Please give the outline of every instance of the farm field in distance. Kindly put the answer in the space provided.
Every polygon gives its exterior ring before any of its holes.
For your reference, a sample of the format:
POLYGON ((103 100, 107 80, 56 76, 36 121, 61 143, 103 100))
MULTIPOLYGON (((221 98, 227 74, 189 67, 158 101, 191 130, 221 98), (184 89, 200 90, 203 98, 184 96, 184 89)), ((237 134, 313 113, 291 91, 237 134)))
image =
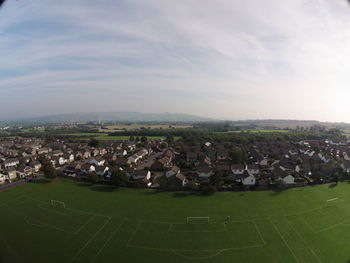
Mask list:
POLYGON ((345 129, 343 130, 342 131, 343 135, 344 135, 348 138, 350 138, 350 129, 345 129))
MULTIPOLYGON (((82 137, 93 138, 99 140, 129 140, 130 138, 130 136, 126 136, 120 135, 111 136, 101 133, 72 133, 68 134, 64 134, 67 136, 78 137, 82 137)), ((166 137, 164 136, 145 136, 150 140, 157 140, 166 139, 166 137)), ((177 140, 181 138, 180 136, 174 136, 174 140, 177 140)))
POLYGON ((104 129, 100 128, 99 131, 100 132, 108 133, 113 132, 124 131, 131 131, 140 130, 141 128, 150 129, 170 129, 168 128, 176 129, 180 129, 193 128, 193 125, 178 125, 158 124, 153 124, 149 125, 139 124, 133 124, 131 125, 115 125, 105 126, 104 129))
POLYGON ((350 230, 350 184, 346 183, 320 185, 312 187, 296 188, 283 191, 235 192, 221 192, 207 197, 187 192, 158 192, 153 190, 115 189, 109 186, 95 185, 63 179, 31 183, 0 193, 0 262, 144 262, 149 263, 172 262, 241 262, 349 262, 350 230), (64 202, 65 206, 51 206, 50 199, 64 202), (209 221, 201 219, 193 219, 187 224, 187 217, 209 217, 209 221))
POLYGON ((275 129, 262 129, 258 128, 258 129, 239 130, 224 132, 222 133, 242 133, 242 132, 246 133, 250 132, 248 133, 284 133, 291 132, 287 130, 275 129))

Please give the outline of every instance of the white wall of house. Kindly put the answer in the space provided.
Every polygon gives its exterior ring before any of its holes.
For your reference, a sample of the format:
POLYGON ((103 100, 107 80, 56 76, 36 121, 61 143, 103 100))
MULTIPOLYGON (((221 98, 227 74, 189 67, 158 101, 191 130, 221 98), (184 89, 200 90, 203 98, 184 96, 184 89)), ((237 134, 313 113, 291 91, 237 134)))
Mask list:
POLYGON ((96 171, 96 174, 101 176, 105 174, 105 173, 109 171, 109 167, 104 167, 106 168, 102 171, 96 171))
POLYGON ((235 175, 242 175, 244 173, 244 169, 232 169, 232 173, 235 175))
POLYGON ((146 175, 147 176, 140 176, 134 175, 131 177, 135 180, 137 180, 145 178, 149 180, 151 177, 151 173, 149 170, 146 175))
POLYGON ((294 184, 295 180, 295 179, 292 175, 289 175, 285 176, 283 179, 282 177, 282 182, 285 184, 294 184))
POLYGON ((7 177, 3 174, 0 174, 0 184, 3 184, 5 182, 6 178, 7 177))
POLYGON ((245 185, 255 185, 256 181, 256 179, 254 175, 251 175, 246 177, 242 180, 242 184, 245 185))
POLYGON ((252 174, 255 175, 259 174, 260 170, 259 172, 259 169, 249 169, 248 167, 247 171, 252 174))
POLYGON ((66 159, 62 157, 60 157, 58 161, 59 163, 59 165, 64 165, 66 163, 66 159))
POLYGON ((12 180, 16 178, 17 178, 17 174, 15 170, 14 172, 11 172, 8 177, 11 181, 12 180))
POLYGON ((130 156, 128 159, 130 162, 136 164, 141 157, 140 156, 132 155, 134 156, 130 156))
POLYGON ((181 172, 179 171, 175 172, 174 170, 170 170, 166 172, 166 177, 168 178, 181 172))
POLYGON ((211 171, 207 172, 203 172, 197 171, 197 173, 200 179, 201 178, 208 178, 214 173, 211 171))
POLYGON ((70 154, 68 160, 69 162, 73 162, 74 160, 74 155, 72 154, 70 154))
POLYGON ((118 151, 114 154, 117 156, 123 156, 127 155, 127 151, 125 150, 121 150, 123 151, 118 151))

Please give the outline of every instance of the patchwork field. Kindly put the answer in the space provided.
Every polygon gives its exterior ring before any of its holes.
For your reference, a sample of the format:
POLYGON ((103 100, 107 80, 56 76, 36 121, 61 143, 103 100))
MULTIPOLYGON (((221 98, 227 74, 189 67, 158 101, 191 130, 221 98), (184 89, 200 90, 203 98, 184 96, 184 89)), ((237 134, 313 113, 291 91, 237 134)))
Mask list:
POLYGON ((231 131, 227 132, 221 132, 224 133, 249 133, 247 132, 252 133, 284 133, 291 132, 287 130, 275 129, 264 129, 258 128, 256 129, 240 130, 231 131))
POLYGON ((105 126, 104 129, 99 129, 100 132, 104 132, 108 133, 108 132, 127 131, 132 131, 139 130, 144 128, 147 129, 170 129, 168 128, 175 129, 180 129, 193 128, 193 125, 168 125, 160 124, 146 125, 138 124, 135 124, 131 125, 117 125, 105 126))
POLYGON ((217 193, 211 196, 201 196, 183 192, 166 193, 147 190, 122 189, 118 190, 105 186, 76 183, 61 178, 51 182, 43 181, 28 184, 0 193, 0 262, 126 262, 170 262, 247 262, 350 262, 350 184, 345 183, 293 189, 281 192, 268 191, 260 192, 217 193), (56 202, 52 205, 51 200, 57 200, 65 203, 56 202))
MULTIPOLYGON (((130 138, 130 136, 126 136, 120 135, 110 136, 103 133, 73 133, 69 134, 64 134, 65 136, 70 137, 80 137, 88 139, 95 139, 104 141, 106 140, 110 141, 117 140, 129 140, 130 138)), ((166 139, 166 136, 146 136, 148 140, 157 140, 166 139)), ((174 140, 178 140, 182 137, 178 136, 174 136, 174 140)), ((138 136, 133 136, 136 137, 138 136)))

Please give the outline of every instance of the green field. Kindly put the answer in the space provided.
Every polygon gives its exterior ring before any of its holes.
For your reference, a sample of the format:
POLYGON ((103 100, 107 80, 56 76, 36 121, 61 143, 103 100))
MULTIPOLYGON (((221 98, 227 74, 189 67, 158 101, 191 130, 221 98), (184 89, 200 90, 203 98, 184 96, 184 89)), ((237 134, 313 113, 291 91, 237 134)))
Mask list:
POLYGON ((285 133, 289 132, 288 130, 272 129, 250 129, 248 130, 237 130, 233 131, 223 132, 221 133, 285 133))
MULTIPOLYGON (((65 136, 82 137, 90 137, 99 140, 129 140, 130 138, 130 136, 124 136, 120 135, 113 136, 109 136, 103 133, 73 133, 69 134, 64 134, 65 136)), ((148 140, 157 140, 166 139, 166 137, 164 136, 146 136, 148 140)), ((174 140, 178 140, 182 137, 178 136, 174 136, 174 140)), ((135 138, 138 136, 134 136, 135 138)))
POLYGON ((348 138, 350 138, 350 129, 344 129, 343 131, 342 129, 342 134, 346 136, 348 138))
POLYGON ((238 192, 215 193, 211 196, 203 196, 182 192, 165 193, 148 190, 121 189, 117 190, 106 186, 76 183, 61 178, 51 182, 30 183, 5 192, 0 192, 0 262, 123 262, 170 263, 177 262, 192 263, 237 262, 241 263, 264 262, 350 262, 350 184, 344 183, 292 189, 284 191, 238 192), (63 201, 67 207, 53 207, 50 203, 51 199, 63 201), (187 223, 187 217, 210 217, 209 222, 205 219, 192 219, 187 223), (225 219, 229 214, 230 220, 225 224, 225 219), (339 199, 329 202, 325 201, 334 198, 339 199))
MULTIPOLYGON (((130 136, 112 136, 104 135, 100 135, 96 137, 95 138, 95 139, 100 140, 129 140, 130 138, 130 136)), ((166 137, 164 136, 146 136, 148 140, 157 140, 166 139, 166 137)), ((182 137, 178 136, 174 136, 174 140, 178 140, 182 137)), ((138 136, 134 136, 135 138, 138 136)), ((141 137, 140 135, 139 138, 141 137)))

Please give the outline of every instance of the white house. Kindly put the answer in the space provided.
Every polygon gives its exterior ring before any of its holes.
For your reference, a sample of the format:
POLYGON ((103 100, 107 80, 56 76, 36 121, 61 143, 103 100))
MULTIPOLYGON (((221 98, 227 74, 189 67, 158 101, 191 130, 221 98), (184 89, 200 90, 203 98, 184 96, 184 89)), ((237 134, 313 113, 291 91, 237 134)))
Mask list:
POLYGON ((127 151, 124 149, 118 149, 117 151, 116 149, 115 156, 123 156, 127 155, 127 151))
POLYGON ((97 166, 103 166, 105 163, 105 159, 104 159, 100 156, 96 156, 98 157, 95 157, 90 160, 90 164, 93 164, 97 166))
POLYGON ((135 154, 127 158, 130 163, 136 164, 138 161, 138 160, 142 159, 140 158, 142 157, 135 154))
POLYGON ((29 166, 33 168, 34 172, 39 172, 39 171, 42 166, 43 165, 39 162, 37 161, 33 161, 29 163, 29 166))
POLYGON ((147 149, 143 149, 139 151, 133 155, 129 157, 128 156, 128 161, 130 161, 132 163, 136 164, 138 161, 149 153, 147 149))
POLYGON ((285 174, 281 176, 281 180, 283 184, 294 184, 295 180, 294 176, 290 175, 292 174, 286 173, 285 174))
POLYGON ((81 167, 81 171, 84 173, 95 172, 96 169, 94 165, 90 164, 83 164, 81 167))
POLYGON ((16 158, 12 158, 14 159, 8 159, 4 161, 4 166, 5 168, 14 167, 18 165, 19 164, 19 160, 16 158))
POLYGON ((202 166, 204 167, 199 167, 197 171, 198 177, 203 179, 207 179, 208 178, 213 174, 213 170, 208 166, 202 166))
POLYGON ((324 163, 328 163, 329 161, 327 158, 320 153, 319 152, 318 156, 324 163))
POLYGON ((268 159, 267 158, 263 158, 265 159, 261 160, 259 164, 262 166, 267 166, 268 164, 268 159))
POLYGON ((97 175, 102 176, 107 175, 105 174, 109 171, 109 167, 107 166, 99 166, 95 168, 95 171, 97 175))
POLYGON ((6 175, 5 175, 0 172, 0 184, 3 184, 6 180, 6 175))
POLYGON ((66 160, 66 162, 70 163, 74 161, 74 155, 72 154, 68 154, 64 156, 66 160))
POLYGON ((135 170, 132 176, 133 181, 134 180, 138 180, 146 178, 148 181, 151 177, 151 172, 147 170, 135 170))
POLYGON ((234 175, 243 175, 243 174, 245 170, 245 166, 243 165, 231 165, 231 170, 234 175))
POLYGON ((168 178, 179 173, 180 173, 180 168, 174 165, 171 169, 166 172, 166 177, 168 178))
POLYGON ((51 160, 55 162, 54 166, 55 165, 57 165, 57 164, 61 166, 65 164, 67 160, 63 157, 62 156, 58 157, 55 157, 51 160))
POLYGON ((346 162, 344 163, 343 163, 340 165, 344 172, 349 173, 350 173, 350 162, 346 162))
POLYGON ((260 166, 251 164, 246 166, 248 167, 246 168, 248 172, 254 175, 258 175, 260 171, 259 168, 259 167, 260 166))
POLYGON ((246 170, 245 170, 241 178, 241 180, 242 184, 246 186, 250 186, 255 185, 256 181, 256 179, 254 175, 250 173, 246 170))
POLYGON ((15 179, 16 177, 17 179, 17 174, 16 169, 9 167, 11 168, 9 168, 4 172, 6 172, 6 176, 5 174, 7 180, 11 182, 11 180, 15 179))
POLYGON ((279 181, 284 184, 294 184, 294 176, 291 175, 290 171, 281 166, 279 167, 277 167, 273 170, 272 177, 274 181, 279 181))

